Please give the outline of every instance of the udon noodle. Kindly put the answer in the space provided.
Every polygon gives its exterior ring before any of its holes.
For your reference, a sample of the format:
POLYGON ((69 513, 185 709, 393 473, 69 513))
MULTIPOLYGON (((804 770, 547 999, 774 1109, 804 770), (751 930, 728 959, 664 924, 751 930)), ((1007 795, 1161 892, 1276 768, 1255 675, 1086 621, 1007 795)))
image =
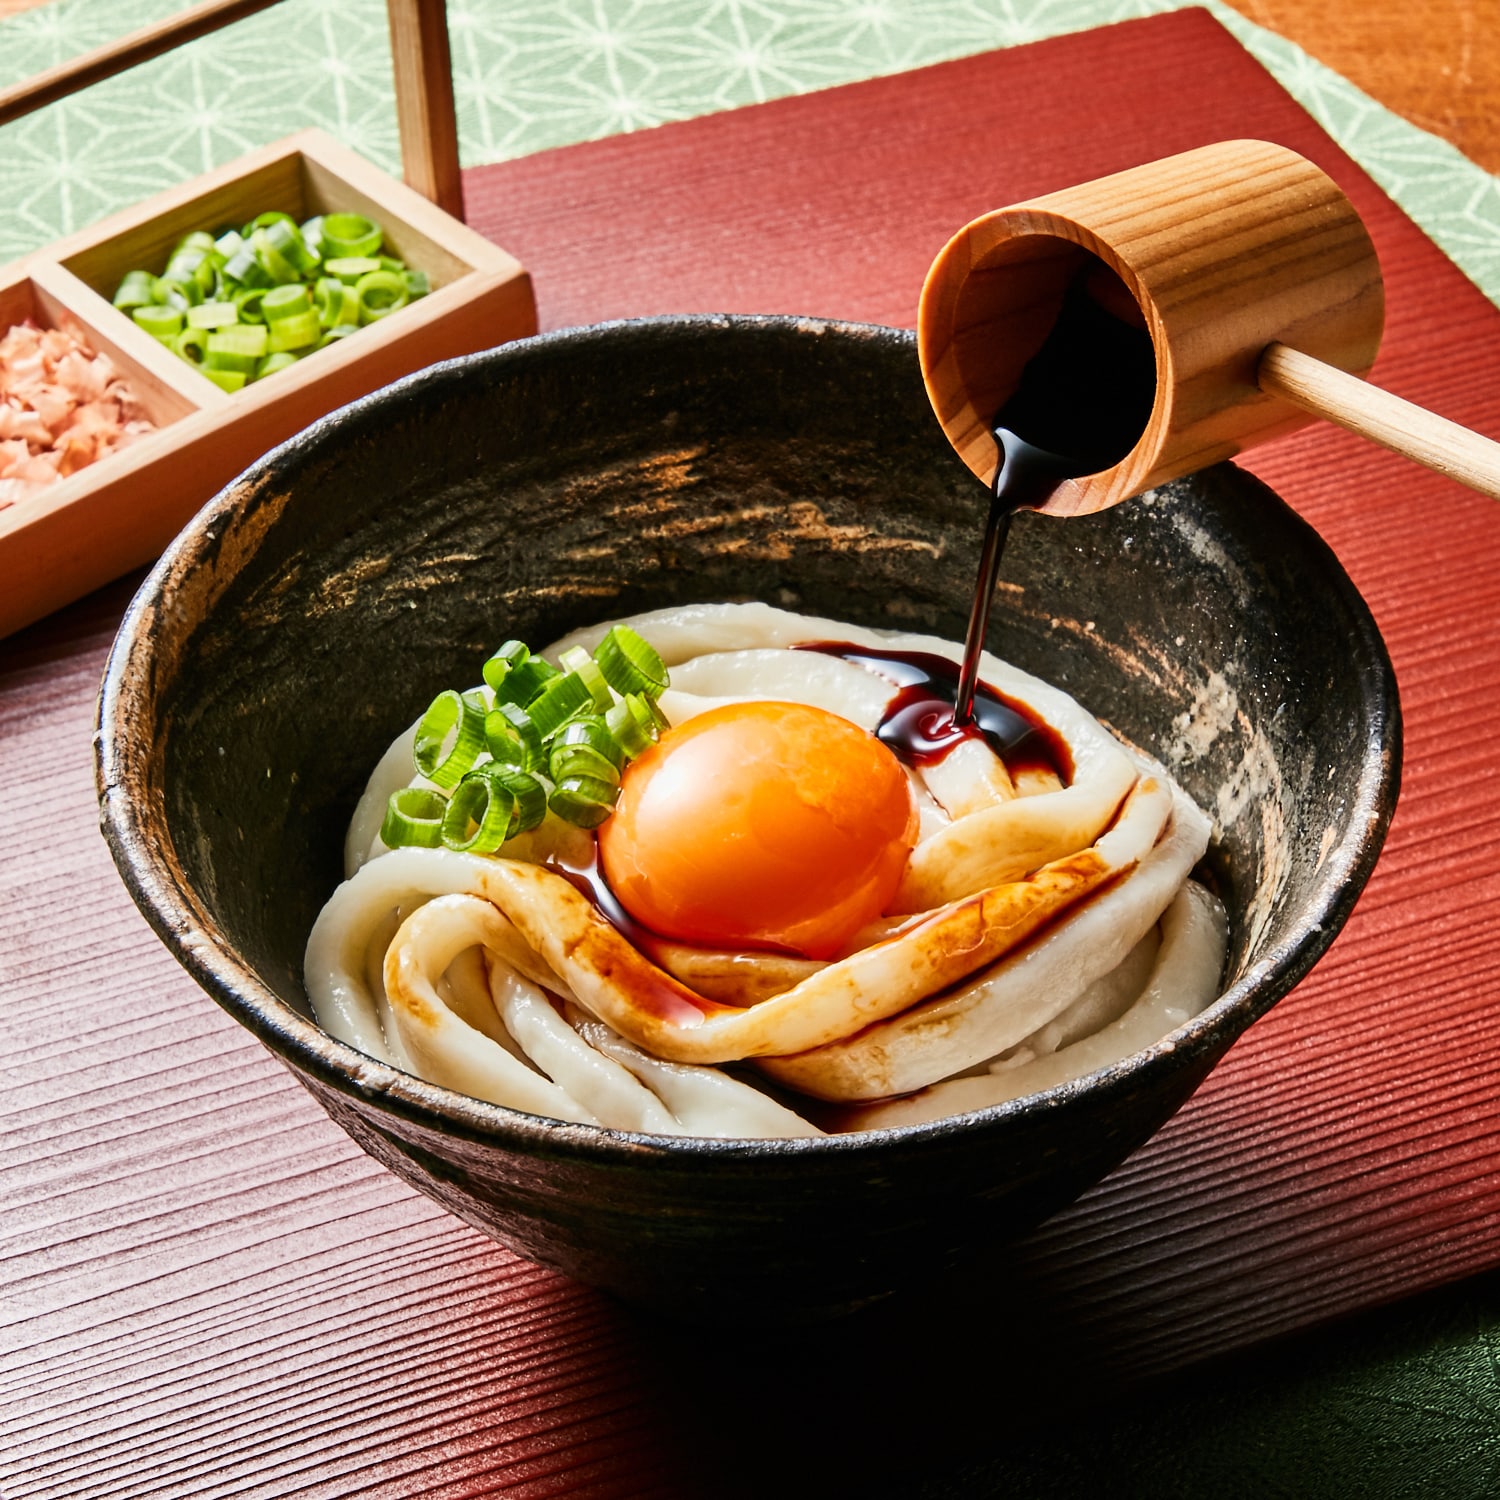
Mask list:
MULTIPOLYGON (((1049 728, 1072 762, 1067 781, 1033 768, 1013 776, 981 739, 936 763, 904 767, 919 823, 892 902, 830 958, 663 940, 642 944, 609 920, 565 869, 590 865, 594 835, 551 816, 487 856, 434 848, 387 849, 378 835, 391 792, 412 783, 413 725, 378 763, 348 827, 344 880, 318 918, 306 949, 306 983, 319 1024, 363 1053, 477 1098, 544 1117, 638 1132, 736 1138, 788 1137, 916 1123, 993 1105, 1096 1072, 1153 1045, 1208 1004, 1217 992, 1227 939, 1222 906, 1191 874, 1209 846, 1209 821, 1160 767, 1116 739, 1067 695, 989 655, 982 678, 1049 728)), ((754 604, 685 606, 629 620, 659 651, 672 677, 659 705, 675 727, 729 703, 809 704, 874 733, 896 689, 869 665, 793 647, 821 641, 957 657, 957 647, 929 637, 876 632, 754 604)), ((611 621, 560 640, 543 655, 598 645, 611 621)))

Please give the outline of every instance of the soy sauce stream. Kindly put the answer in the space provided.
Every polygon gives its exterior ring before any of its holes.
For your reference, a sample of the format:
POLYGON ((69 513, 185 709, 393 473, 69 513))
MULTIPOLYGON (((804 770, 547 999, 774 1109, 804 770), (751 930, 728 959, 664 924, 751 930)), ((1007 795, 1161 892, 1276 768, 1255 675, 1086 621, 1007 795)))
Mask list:
POLYGON ((1134 448, 1149 418, 1155 394, 1155 355, 1147 329, 1116 317, 1095 299, 1101 294, 1118 305, 1133 306, 1124 285, 1101 264, 1075 280, 1065 296, 1058 319, 1039 352, 1025 366, 1017 389, 995 417, 993 431, 1001 455, 988 516, 954 705, 954 723, 961 727, 973 722, 975 692, 995 584, 1013 516, 1018 510, 1039 508, 1064 481, 1110 468, 1134 448), (1101 277, 1112 283, 1101 290, 1101 277))

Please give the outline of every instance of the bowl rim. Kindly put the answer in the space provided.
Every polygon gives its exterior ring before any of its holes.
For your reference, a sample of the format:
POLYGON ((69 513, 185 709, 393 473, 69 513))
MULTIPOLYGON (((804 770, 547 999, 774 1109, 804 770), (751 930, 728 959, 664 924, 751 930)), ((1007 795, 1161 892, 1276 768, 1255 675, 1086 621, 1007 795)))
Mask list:
POLYGON ((163 673, 157 648, 185 618, 176 605, 189 588, 228 584, 214 568, 229 539, 246 540, 252 554, 267 524, 257 520, 285 456, 315 452, 344 426, 417 392, 452 385, 480 366, 502 371, 547 351, 657 333, 689 335, 706 330, 763 331, 884 343, 916 356, 916 334, 879 325, 794 315, 688 314, 617 320, 548 332, 428 366, 327 415, 272 450, 209 500, 173 541, 136 591, 111 648, 95 709, 95 776, 102 834, 131 897, 170 952, 208 994, 295 1071, 344 1095, 443 1136, 545 1156, 618 1163, 652 1153, 663 1161, 884 1154, 894 1145, 935 1145, 1064 1109, 1082 1095, 1128 1092, 1207 1054, 1211 1063, 1311 970, 1346 921, 1375 866, 1395 807, 1402 760, 1402 721, 1395 672, 1371 612, 1326 541, 1279 497, 1242 470, 1301 536, 1311 562, 1320 567, 1353 629, 1350 658, 1359 662, 1368 733, 1345 835, 1327 851, 1315 874, 1309 900, 1290 931, 1195 1018, 1129 1058, 1048 1089, 977 1110, 922 1123, 792 1139, 727 1139, 642 1133, 558 1121, 472 1098, 369 1057, 302 1016, 237 955, 186 883, 175 878, 172 859, 151 827, 156 756, 123 726, 156 720, 151 708, 173 679, 170 661, 163 673))

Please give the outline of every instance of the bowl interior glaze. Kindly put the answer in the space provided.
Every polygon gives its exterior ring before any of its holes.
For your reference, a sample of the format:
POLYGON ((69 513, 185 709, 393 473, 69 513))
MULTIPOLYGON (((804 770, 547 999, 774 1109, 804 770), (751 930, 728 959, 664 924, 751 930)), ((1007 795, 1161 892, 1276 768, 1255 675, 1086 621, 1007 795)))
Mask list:
POLYGON ((432 368, 337 413, 271 454, 199 515, 143 586, 116 642, 101 701, 99 781, 106 833, 127 884, 161 936, 208 991, 285 1059, 344 1128, 416 1186, 531 1257, 679 1315, 808 1317, 855 1307, 1037 1221, 1107 1172, 1180 1106, 1238 1034, 1297 981, 1334 937, 1371 869, 1396 798, 1401 726, 1393 672, 1369 613, 1324 543, 1260 483, 1226 464, 1086 519, 1018 518, 991 620, 990 648, 1067 690, 1128 739, 1161 758, 1219 825, 1211 863, 1233 923, 1225 996, 1171 1041, 1084 1082, 955 1121, 825 1141, 720 1143, 645 1138, 536 1120, 414 1080, 325 1037, 310 1021, 300 969, 312 919, 339 879, 342 837, 354 801, 384 747, 445 686, 477 680, 480 661, 507 636, 542 643, 591 620, 676 602, 751 598, 862 624, 962 637, 988 495, 955 458, 926 403, 910 334, 804 320, 678 318, 558 333, 432 368))

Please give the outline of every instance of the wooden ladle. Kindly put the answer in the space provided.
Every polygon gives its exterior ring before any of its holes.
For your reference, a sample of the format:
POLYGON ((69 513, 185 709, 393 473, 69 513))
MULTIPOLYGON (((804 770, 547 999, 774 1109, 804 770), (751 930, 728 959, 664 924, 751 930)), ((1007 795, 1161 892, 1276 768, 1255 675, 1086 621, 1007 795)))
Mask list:
POLYGON ((1496 498, 1500 498, 1500 444, 1367 383, 1384 322, 1384 293, 1375 249, 1354 207, 1326 174, 1295 152, 1261 141, 1237 140, 1208 146, 984 215, 957 233, 932 264, 921 298, 917 338, 924 377, 936 414, 955 449, 978 477, 991 484, 1000 460, 992 423, 1052 329, 1068 289, 1084 278, 1090 296, 1149 331, 1157 360, 1154 404, 1137 444, 1114 467, 1063 482, 1040 509, 1058 516, 1093 512, 1323 417, 1496 498))

